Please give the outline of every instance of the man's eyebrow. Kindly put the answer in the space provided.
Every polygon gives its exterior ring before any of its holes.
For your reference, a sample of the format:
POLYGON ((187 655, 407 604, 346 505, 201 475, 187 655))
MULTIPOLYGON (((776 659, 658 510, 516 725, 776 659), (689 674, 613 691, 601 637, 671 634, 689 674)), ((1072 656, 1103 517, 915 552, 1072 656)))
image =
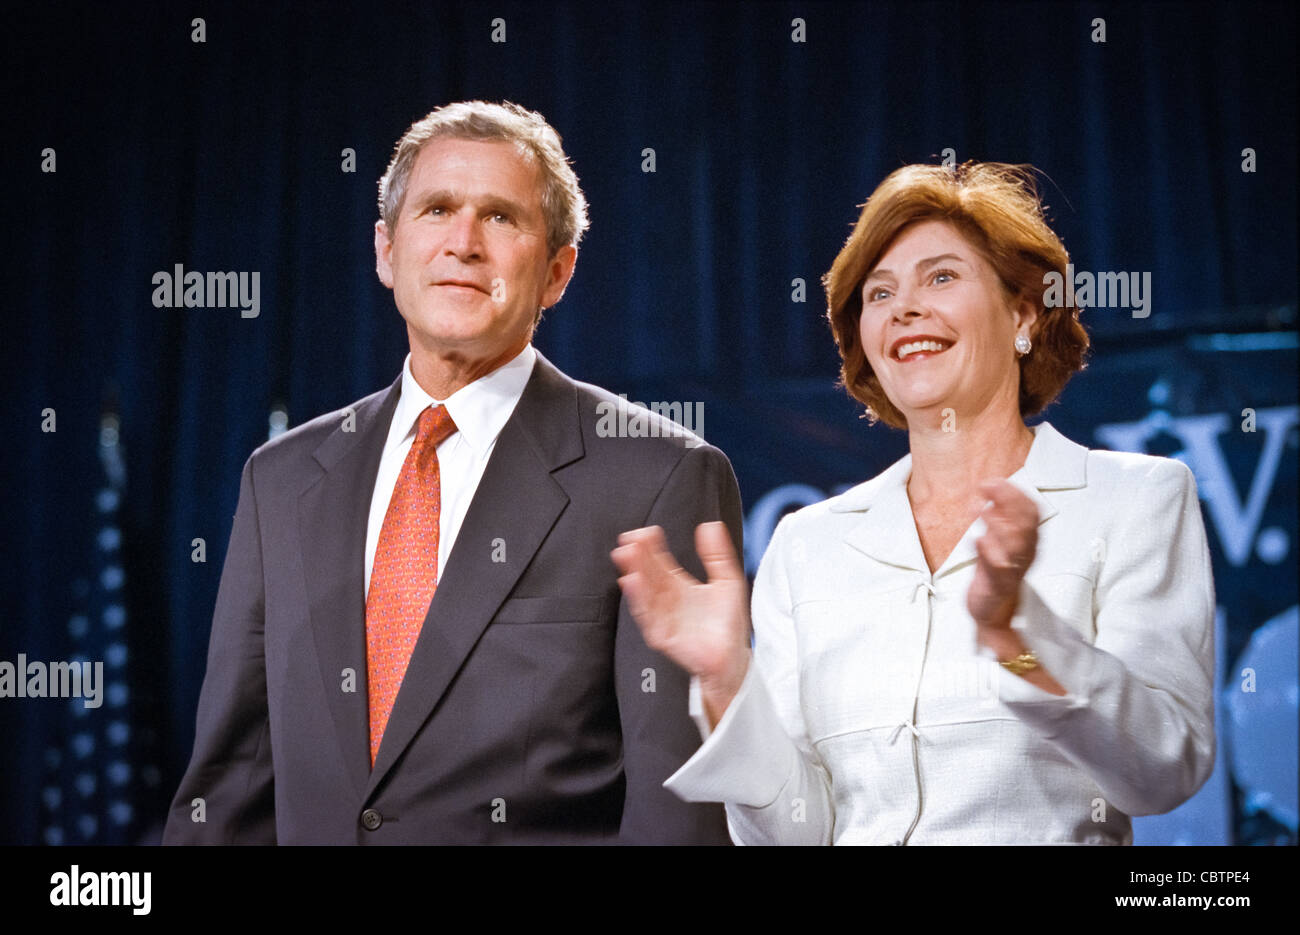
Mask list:
MULTIPOLYGON (((462 193, 444 189, 440 189, 421 193, 412 202, 412 210, 417 214, 434 205, 460 206, 466 199, 462 193)), ((517 218, 528 215, 526 209, 516 201, 504 196, 490 194, 482 197, 477 202, 482 211, 494 213, 505 213, 517 218)))
POLYGON ((491 195, 481 198, 480 203, 484 211, 498 212, 510 215, 517 219, 527 216, 527 209, 521 204, 505 196, 491 195))
MULTIPOLYGON (((923 259, 917 262, 916 268, 923 271, 943 261, 951 261, 966 262, 963 258, 955 254, 949 253, 923 259)), ((879 278, 894 278, 893 271, 883 268, 878 268, 868 273, 863 282, 879 278)))
POLYGON ((420 193, 412 199, 411 204, 412 209, 416 214, 434 204, 454 204, 459 203, 461 196, 449 190, 439 189, 420 193))

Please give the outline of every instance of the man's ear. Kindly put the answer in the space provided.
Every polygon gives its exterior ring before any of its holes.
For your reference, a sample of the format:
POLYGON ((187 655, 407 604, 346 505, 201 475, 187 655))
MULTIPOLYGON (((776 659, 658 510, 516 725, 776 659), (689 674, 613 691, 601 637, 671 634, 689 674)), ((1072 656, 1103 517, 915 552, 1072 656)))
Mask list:
POLYGON ((376 269, 378 277, 384 285, 390 289, 393 289, 393 278, 391 262, 392 242, 389 236, 384 220, 378 220, 375 225, 375 239, 376 269))
POLYGON ((576 262, 577 248, 572 245, 566 245, 558 250, 548 263, 547 270, 547 277, 545 282, 540 304, 542 308, 549 308, 557 303, 562 297, 573 274, 576 262))

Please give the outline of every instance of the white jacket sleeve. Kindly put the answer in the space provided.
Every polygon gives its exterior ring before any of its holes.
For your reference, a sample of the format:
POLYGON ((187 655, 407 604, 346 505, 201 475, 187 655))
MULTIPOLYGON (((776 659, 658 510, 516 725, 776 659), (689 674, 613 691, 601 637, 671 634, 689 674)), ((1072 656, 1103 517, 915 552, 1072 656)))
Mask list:
POLYGON ((809 741, 800 706, 798 656, 786 562, 790 541, 787 517, 778 525, 756 575, 752 601, 752 620, 755 633, 754 657, 740 690, 713 731, 693 756, 664 785, 686 801, 725 801, 730 833, 737 844, 830 844, 834 822, 828 774, 809 741))
POLYGON ((1096 638, 1090 643, 1069 622, 1058 617, 1029 582, 1022 583, 1019 606, 1011 624, 1067 694, 1057 697, 998 667, 1000 699, 1094 780, 1109 803, 1130 816, 1167 812, 1190 798, 1209 776, 1215 759, 1213 622, 1215 607, 1211 563, 1193 475, 1185 465, 1169 459, 1154 459, 1123 480, 1134 485, 1127 513, 1117 519, 1100 545, 1080 542, 1080 549, 1101 548, 1093 611, 1096 638))

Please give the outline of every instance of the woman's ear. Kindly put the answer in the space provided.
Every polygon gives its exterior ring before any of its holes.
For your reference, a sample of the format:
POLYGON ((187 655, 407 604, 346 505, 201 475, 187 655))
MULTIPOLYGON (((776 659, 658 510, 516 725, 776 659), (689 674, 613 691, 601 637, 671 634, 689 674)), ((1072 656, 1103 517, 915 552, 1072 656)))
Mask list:
POLYGON ((1035 324, 1039 317, 1039 305, 1034 299, 1028 296, 1022 295, 1013 301, 1013 311, 1015 315, 1016 330, 1018 334, 1023 333, 1028 337, 1033 330, 1035 324))

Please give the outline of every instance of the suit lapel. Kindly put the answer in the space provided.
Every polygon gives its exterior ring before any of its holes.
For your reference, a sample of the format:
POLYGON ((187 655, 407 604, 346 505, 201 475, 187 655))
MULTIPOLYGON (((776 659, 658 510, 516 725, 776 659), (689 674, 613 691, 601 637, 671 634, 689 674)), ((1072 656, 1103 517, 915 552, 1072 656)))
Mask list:
POLYGON ((874 480, 843 495, 842 502, 831 509, 836 512, 866 509, 864 514, 845 536, 848 545, 880 562, 902 568, 923 571, 927 568, 906 490, 906 483, 910 473, 911 455, 906 455, 874 480))
POLYGON ((437 706, 474 646, 569 502, 568 496, 551 473, 584 455, 575 386, 538 353, 533 372, 517 406, 501 431, 460 529, 414 649, 364 792, 368 800, 437 706), (508 561, 493 561, 493 539, 504 539, 508 561))
POLYGON ((326 697, 344 761, 359 796, 365 787, 369 764, 365 634, 364 553, 370 502, 386 436, 400 393, 400 377, 393 386, 357 405, 354 426, 344 422, 312 453, 322 472, 300 495, 298 505, 299 532, 314 643, 326 697), (356 691, 350 694, 341 690, 344 668, 356 672, 356 691))

